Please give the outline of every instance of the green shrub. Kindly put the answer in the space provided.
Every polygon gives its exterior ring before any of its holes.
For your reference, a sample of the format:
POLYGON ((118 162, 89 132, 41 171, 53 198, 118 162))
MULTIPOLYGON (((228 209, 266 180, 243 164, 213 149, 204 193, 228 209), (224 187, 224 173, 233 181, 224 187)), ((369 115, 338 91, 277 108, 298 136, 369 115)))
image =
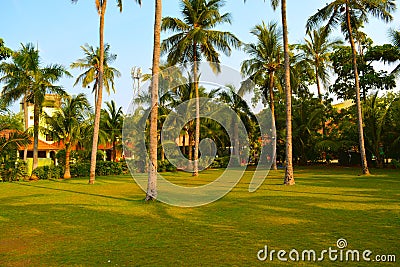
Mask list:
POLYGON ((64 171, 63 167, 61 166, 39 166, 34 170, 32 174, 35 175, 41 180, 54 179, 59 179, 63 177, 64 171))
MULTIPOLYGON (((123 162, 98 161, 96 164, 96 175, 100 176, 119 175, 123 173, 123 171, 124 165, 127 170, 126 162, 123 162)), ((84 163, 80 163, 72 164, 70 168, 71 177, 88 177, 90 174, 90 162, 82 162, 84 163)))
POLYGON ((394 159, 391 161, 391 165, 396 169, 400 169, 400 162, 394 159))
POLYGON ((171 163, 167 160, 162 160, 164 161, 158 160, 157 163, 157 171, 160 172, 166 172, 164 171, 172 172, 177 170, 177 168, 171 163))
POLYGON ((85 162, 81 163, 76 163, 71 165, 70 167, 70 171, 71 177, 82 177, 89 176, 90 174, 90 162, 85 162))
POLYGON ((25 179, 28 177, 27 172, 27 163, 22 160, 15 161, 13 160, 9 160, 0 165, 0 181, 16 181, 25 179))

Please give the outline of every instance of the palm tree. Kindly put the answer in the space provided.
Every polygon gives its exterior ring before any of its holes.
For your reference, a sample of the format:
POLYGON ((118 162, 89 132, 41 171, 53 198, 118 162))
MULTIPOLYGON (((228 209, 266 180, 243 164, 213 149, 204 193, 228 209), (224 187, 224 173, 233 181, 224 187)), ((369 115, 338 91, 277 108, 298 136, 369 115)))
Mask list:
MULTIPOLYGON (((252 113, 249 107, 244 99, 238 95, 233 85, 226 85, 227 90, 219 91, 219 100, 228 105, 232 111, 233 111, 237 114, 239 118, 247 127, 250 123, 251 118, 254 122, 256 119, 252 113)), ((237 161, 234 163, 240 165, 240 153, 239 132, 237 118, 233 118, 231 123, 233 127, 233 138, 234 142, 233 147, 233 154, 237 161)))
MULTIPOLYGON (((3 89, 3 95, 6 90, 8 94, 2 96, 2 105, 8 106, 10 103, 23 96, 23 100, 22 101, 23 105, 24 121, 24 129, 27 130, 28 128, 28 104, 26 99, 28 91, 29 84, 29 80, 24 79, 28 77, 27 72, 30 65, 37 65, 38 63, 36 61, 38 56, 35 53, 38 51, 29 51, 30 48, 26 47, 23 44, 21 49, 12 55, 13 63, 1 63, 0 68, 0 73, 4 73, 4 76, 0 78, 0 81, 6 83, 6 85, 3 89)), ((27 159, 27 146, 24 150, 23 160, 26 161, 27 159)))
MULTIPOLYGON (((104 69, 105 48, 104 47, 104 23, 105 15, 107 4, 107 0, 95 0, 96 7, 99 17, 99 57, 98 76, 98 80, 101 81, 96 89, 97 90, 95 94, 97 97, 95 104, 95 117, 94 124, 93 141, 91 159, 90 176, 89 180, 89 184, 94 184, 95 178, 96 161, 99 131, 102 100, 103 81, 104 69)), ((117 5, 122 13, 122 0, 117 0, 117 5)), ((141 0, 136 0, 137 3, 141 4, 141 0)), ((75 3, 79 0, 70 0, 75 3)))
MULTIPOLYGON (((281 6, 281 16, 283 32, 284 56, 284 87, 286 102, 285 104, 286 110, 286 167, 284 181, 284 185, 294 185, 295 183, 293 171, 292 146, 292 93, 290 79, 290 56, 288 36, 288 32, 286 4, 286 0, 281 0, 280 4, 281 6)), ((271 5, 275 11, 279 5, 279 0, 271 0, 271 5)))
MULTIPOLYGON (((95 104, 97 101, 97 96, 99 84, 99 77, 100 49, 96 47, 96 51, 91 45, 86 44, 80 47, 83 50, 85 57, 71 63, 70 67, 73 69, 78 68, 76 69, 85 70, 77 78, 74 85, 81 84, 83 88, 89 87, 93 82, 93 88, 92 93, 95 92, 95 104)), ((105 43, 104 52, 104 61, 103 84, 107 93, 110 94, 111 89, 115 93, 115 88, 114 81, 115 77, 120 77, 121 73, 113 67, 108 66, 116 60, 117 55, 110 52, 110 45, 105 43)))
MULTIPOLYGON (((400 30, 389 29, 389 37, 392 44, 396 47, 400 55, 400 30)), ((395 74, 399 74, 400 72, 400 64, 399 64, 394 68, 395 69, 391 72, 395 74)))
POLYGON ((198 176, 198 151, 200 135, 200 117, 198 85, 198 62, 204 57, 209 62, 212 69, 216 72, 220 71, 220 62, 218 50, 229 56, 231 53, 231 47, 238 48, 241 42, 231 33, 212 30, 217 26, 223 23, 231 23, 231 18, 230 13, 220 14, 219 10, 225 3, 221 0, 182 0, 182 10, 183 20, 177 18, 167 17, 163 18, 162 27, 163 31, 169 30, 177 33, 163 41, 161 49, 163 53, 168 53, 167 61, 173 65, 179 63, 187 64, 188 63, 192 64, 193 74, 193 83, 195 88, 196 102, 196 127, 193 176, 198 176))
POLYGON ((108 137, 112 143, 112 151, 111 160, 114 161, 116 160, 116 153, 117 147, 116 149, 118 139, 120 139, 122 135, 122 131, 124 115, 123 116, 122 106, 117 109, 115 103, 112 99, 111 102, 106 102, 107 109, 102 109, 101 125, 101 129, 106 132, 108 137))
MULTIPOLYGON (((281 57, 282 59, 282 31, 278 28, 276 23, 269 23, 267 26, 263 21, 261 25, 257 25, 252 29, 251 33, 257 37, 257 44, 246 44, 243 50, 252 57, 251 58, 242 62, 241 71, 247 75, 256 83, 261 83, 260 85, 263 89, 264 98, 269 100, 269 104, 271 112, 272 126, 275 130, 275 102, 274 98, 275 76, 276 72, 282 67, 281 57)), ((275 170, 277 169, 276 162, 276 156, 271 167, 271 168, 275 170)), ((246 88, 245 86, 241 88, 246 88)))
POLYGON ((158 108, 158 99, 160 62, 161 46, 160 36, 161 32, 162 4, 162 0, 155 0, 155 14, 153 34, 153 51, 152 68, 151 93, 151 99, 150 130, 149 151, 150 156, 150 160, 148 178, 148 183, 145 201, 155 200, 157 197, 157 157, 158 135, 157 130, 158 108))
POLYGON ((8 58, 12 55, 13 51, 9 48, 5 46, 4 47, 4 42, 2 38, 0 38, 0 61, 3 60, 4 60, 8 58))
POLYGON ((370 174, 367 163, 365 146, 364 141, 362 110, 360 95, 360 88, 357 61, 357 51, 354 39, 354 34, 356 33, 358 25, 362 22, 368 22, 368 15, 370 14, 387 22, 392 20, 393 18, 391 14, 396 8, 394 0, 384 0, 380 1, 370 0, 334 0, 321 9, 315 14, 308 19, 306 26, 308 32, 317 26, 321 21, 327 21, 326 28, 328 32, 339 23, 343 23, 346 25, 345 29, 347 33, 347 37, 351 45, 353 66, 355 78, 355 92, 358 120, 358 124, 359 142, 362 167, 362 173, 366 175, 370 174))
POLYGON ((329 80, 329 70, 331 67, 329 64, 329 57, 334 47, 343 43, 340 39, 329 40, 329 32, 325 30, 326 29, 322 27, 307 33, 308 37, 304 39, 305 43, 298 46, 298 47, 302 52, 302 57, 304 58, 304 62, 310 65, 314 68, 315 77, 315 81, 317 86, 318 97, 322 103, 321 81, 325 88, 328 86, 329 80))
POLYGON ((3 90, 2 95, 5 102, 8 103, 15 101, 24 95, 24 100, 33 104, 34 114, 34 124, 33 129, 34 141, 33 162, 32 171, 38 166, 38 147, 39 125, 39 119, 42 103, 44 102, 46 93, 55 93, 63 96, 65 92, 61 86, 54 85, 63 75, 70 75, 63 66, 55 64, 44 67, 40 67, 40 61, 39 52, 32 43, 31 44, 23 45, 21 50, 17 52, 13 62, 1 69, 7 74, 1 79, 7 83, 3 90), (9 70, 15 70, 18 72, 15 73, 9 70))
POLYGON ((94 121, 93 136, 91 160, 91 168, 89 182, 90 184, 94 184, 96 163, 97 147, 99 140, 99 132, 100 130, 96 120, 97 116, 97 107, 99 106, 101 111, 102 89, 104 85, 107 92, 109 95, 110 89, 115 92, 114 83, 114 78, 121 76, 120 72, 116 69, 108 65, 117 59, 115 54, 110 53, 110 45, 106 44, 103 50, 99 48, 95 49, 91 46, 87 44, 81 47, 86 57, 79 59, 71 64, 70 68, 78 68, 85 71, 77 77, 75 84, 81 83, 83 87, 87 87, 93 83, 93 90, 95 94, 95 116, 94 121), (99 59, 103 58, 103 60, 99 59))
POLYGON ((43 118, 45 119, 46 125, 42 130, 44 134, 50 135, 54 141, 58 141, 63 143, 65 147, 65 166, 64 179, 68 179, 71 178, 70 171, 70 154, 73 146, 77 144, 80 139, 81 126, 85 120, 85 111, 88 111, 90 107, 89 103, 84 94, 81 93, 76 96, 66 96, 63 100, 61 108, 51 115, 43 114, 43 118))

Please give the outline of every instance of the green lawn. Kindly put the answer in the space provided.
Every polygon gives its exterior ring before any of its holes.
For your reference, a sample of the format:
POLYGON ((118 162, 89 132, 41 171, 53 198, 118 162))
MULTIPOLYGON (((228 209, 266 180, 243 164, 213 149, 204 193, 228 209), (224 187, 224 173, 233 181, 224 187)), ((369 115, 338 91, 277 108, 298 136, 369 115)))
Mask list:
MULTIPOLYGON (((248 171, 234 190, 220 200, 209 205, 193 208, 178 208, 159 203, 144 204, 144 194, 129 176, 109 177, 98 177, 95 185, 89 186, 86 179, 74 179, 66 181, 49 181, 0 183, 0 266, 228 266, 273 266, 281 264, 275 256, 273 261, 259 262, 256 253, 266 245, 271 249, 289 251, 294 248, 299 251, 313 249, 318 252, 331 247, 335 249, 338 238, 345 238, 349 244, 346 249, 371 250, 374 254, 397 254, 397 263, 400 259, 400 172, 395 170, 373 170, 374 175, 368 177, 358 176, 359 169, 345 168, 299 168, 295 171, 296 185, 291 187, 283 186, 283 171, 272 171, 259 190, 250 194, 247 189, 252 172, 248 171)), ((220 171, 210 170, 201 173, 199 178, 193 178, 187 173, 167 173, 171 180, 199 183, 203 180, 210 180, 220 174, 220 171)), ((323 263, 299 262, 294 265, 315 266, 327 265, 342 266, 343 262, 330 262, 327 255, 323 263)), ((356 266, 375 266, 376 263, 358 262, 349 265, 356 266)), ((384 266, 396 266, 387 262, 384 266)))

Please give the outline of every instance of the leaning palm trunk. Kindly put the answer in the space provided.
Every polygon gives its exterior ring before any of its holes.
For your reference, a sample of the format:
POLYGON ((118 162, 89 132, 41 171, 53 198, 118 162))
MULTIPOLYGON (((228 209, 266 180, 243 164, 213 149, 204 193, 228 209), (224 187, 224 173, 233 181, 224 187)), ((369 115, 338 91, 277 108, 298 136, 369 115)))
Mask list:
POLYGON ((286 0, 282 0, 281 5, 283 34, 284 46, 284 65, 285 73, 284 80, 285 84, 286 104, 286 168, 284 182, 285 185, 291 185, 295 184, 294 176, 293 172, 292 147, 292 104, 291 106, 292 99, 292 95, 290 81, 290 72, 289 51, 288 32, 286 14, 286 0))
POLYGON ((368 167, 366 156, 366 152, 364 143, 363 124, 362 111, 360 95, 360 88, 358 72, 357 61, 357 53, 352 33, 352 30, 350 14, 350 10, 348 5, 346 5, 346 21, 349 38, 352 50, 352 55, 354 72, 355 78, 356 101, 358 120, 359 144, 360 151, 361 157, 362 173, 366 175, 370 174, 368 167))
POLYGON ((158 107, 158 88, 159 74, 160 44, 161 20, 162 12, 162 0, 155 0, 155 12, 154 33, 153 56, 152 70, 151 93, 151 103, 150 126, 150 146, 149 144, 150 156, 147 191, 145 201, 154 200, 157 198, 157 154, 158 138, 157 129, 158 107))
POLYGON ((104 0, 102 5, 99 11, 100 19, 100 28, 99 32, 100 36, 100 52, 99 73, 98 78, 99 82, 97 86, 97 98, 95 104, 95 117, 94 124, 93 139, 91 156, 90 173, 89 184, 94 184, 95 180, 96 163, 97 153, 98 140, 99 136, 100 116, 101 112, 102 96, 103 84, 104 59, 104 20, 107 2, 107 0, 104 0))
MULTIPOLYGON (((274 134, 276 135, 276 128, 275 115, 274 96, 273 88, 274 82, 274 75, 275 75, 274 71, 271 71, 269 74, 269 92, 271 116, 271 121, 273 133, 274 134)), ((273 170, 277 170, 276 155, 276 137, 273 143, 274 148, 273 146, 272 164, 271 169, 273 170)))

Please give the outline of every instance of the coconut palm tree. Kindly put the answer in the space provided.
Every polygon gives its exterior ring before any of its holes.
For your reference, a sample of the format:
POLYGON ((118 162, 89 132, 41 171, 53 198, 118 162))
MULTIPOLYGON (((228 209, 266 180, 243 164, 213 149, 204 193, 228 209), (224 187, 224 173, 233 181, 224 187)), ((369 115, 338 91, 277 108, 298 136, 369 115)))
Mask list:
POLYGON ((163 18, 162 25, 162 30, 165 31, 177 32, 163 41, 161 49, 163 54, 168 53, 167 61, 172 64, 182 63, 184 64, 191 63, 193 71, 193 81, 197 103, 196 112, 196 127, 193 176, 198 176, 198 151, 200 135, 199 96, 198 89, 198 63, 204 57, 209 62, 212 69, 216 72, 220 71, 220 62, 218 50, 229 56, 231 53, 231 47, 237 48, 241 45, 239 39, 231 33, 214 30, 215 27, 224 23, 231 23, 231 18, 230 13, 220 14, 219 9, 224 5, 224 1, 220 0, 182 0, 182 7, 181 11, 183 19, 168 17, 163 18))
MULTIPOLYGON (((36 51, 29 51, 30 48, 26 47, 23 45, 21 49, 15 53, 14 53, 12 58, 13 62, 11 63, 4 63, 4 62, 0 64, 0 73, 4 74, 0 79, 0 81, 6 83, 6 85, 3 89, 3 95, 6 90, 8 94, 2 96, 1 102, 2 105, 7 106, 12 102, 19 98, 23 95, 22 105, 23 103, 24 123, 24 129, 27 130, 28 128, 28 104, 26 99, 29 85, 29 80, 26 80, 27 76, 26 73, 29 65, 34 65, 38 64, 36 61, 37 58, 36 51), (30 54, 30 56, 25 58, 24 54, 25 55, 30 54)), ((26 161, 27 159, 27 147, 25 147, 23 156, 23 160, 26 161)))
POLYGON ((319 27, 321 28, 316 29, 311 32, 308 32, 307 36, 304 40, 305 43, 298 46, 302 53, 302 57, 304 58, 304 62, 310 65, 314 68, 315 78, 315 82, 317 86, 318 97, 322 102, 322 93, 321 82, 324 87, 327 88, 329 83, 329 71, 331 67, 329 63, 329 57, 333 49, 337 46, 343 43, 340 39, 336 39, 330 40, 328 31, 326 31, 324 27, 319 27))
POLYGON ((51 136, 54 141, 62 142, 65 147, 65 166, 64 179, 68 179, 71 178, 70 171, 70 154, 73 147, 77 144, 80 139, 81 126, 85 120, 85 113, 89 111, 90 105, 84 94, 81 93, 76 96, 68 96, 64 97, 61 106, 61 108, 51 115, 44 113, 43 116, 46 126, 42 130, 43 133, 51 136))
POLYGON ((0 61, 3 60, 4 60, 8 58, 12 55, 13 51, 9 48, 5 46, 4 47, 4 42, 2 38, 0 38, 0 61))
MULTIPOLYGON (((219 100, 228 105, 231 110, 235 112, 243 123, 248 126, 250 124, 250 120, 256 120, 245 100, 237 94, 235 87, 232 85, 226 85, 227 90, 223 90, 218 93, 219 97, 219 100)), ((240 165, 240 152, 239 133, 237 119, 233 117, 231 123, 233 127, 233 138, 234 142, 233 147, 233 154, 236 160, 238 161, 234 163, 240 165)))
MULTIPOLYGON (((368 167, 364 140, 362 110, 360 95, 360 88, 357 61, 357 50, 354 39, 357 29, 361 22, 368 22, 368 16, 370 14, 387 22, 391 21, 393 18, 391 14, 396 8, 395 1, 393 0, 384 0, 380 1, 370 0, 333 0, 308 19, 306 26, 308 32, 312 29, 316 28, 321 22, 327 21, 326 25, 326 29, 328 32, 340 23, 346 25, 345 30, 352 49, 352 57, 355 80, 355 92, 358 120, 359 145, 361 157, 362 169, 362 173, 366 175, 370 174, 368 167)), ((342 26, 342 32, 344 29, 342 26)))
MULTIPOLYGON (((392 44, 396 47, 400 55, 400 30, 390 29, 389 32, 389 37, 392 44)), ((400 74, 400 64, 399 64, 394 68, 395 69, 391 72, 398 75, 400 74)))
MULTIPOLYGON (((83 50, 85 57, 77 60, 70 65, 71 69, 76 69, 85 70, 76 79, 74 86, 81 84, 83 88, 90 87, 91 83, 93 88, 92 93, 95 93, 95 104, 97 101, 98 96, 97 96, 99 84, 99 77, 100 49, 98 48, 94 49, 93 46, 86 44, 80 47, 83 50)), ((120 77, 121 73, 115 68, 110 66, 116 59, 118 55, 110 53, 110 45, 105 43, 104 54, 104 61, 103 84, 107 93, 110 94, 111 91, 115 92, 115 88, 114 81, 115 77, 120 77)))
MULTIPOLYGON (((262 91, 265 98, 269 100, 269 106, 271 111, 272 125, 275 130, 275 102, 274 98, 275 76, 277 71, 282 68, 283 47, 282 46, 282 31, 278 28, 276 23, 269 23, 267 26, 263 21, 262 24, 257 25, 252 29, 251 33, 257 37, 257 44, 246 44, 243 50, 252 57, 251 58, 242 62, 241 70, 244 74, 249 75, 250 79, 259 84, 263 88, 262 91)), ((276 159, 274 159, 271 168, 275 170, 277 169, 276 163, 276 159)), ((246 88, 244 85, 241 89, 246 88)))
POLYGON ((110 53, 110 47, 107 43, 102 49, 100 48, 95 49, 87 44, 83 45, 81 47, 86 57, 79 59, 71 64, 70 68, 78 68, 85 71, 77 77, 75 84, 81 83, 83 87, 87 87, 91 84, 93 84, 93 90, 95 94, 95 113, 93 133, 93 137, 91 161, 91 167, 89 183, 93 185, 95 178, 96 158, 97 152, 97 147, 99 140, 99 121, 97 121, 97 107, 101 110, 103 85, 108 93, 110 93, 110 89, 115 91, 114 84, 114 78, 121 75, 119 71, 109 65, 117 58, 115 54, 110 53))
MULTIPOLYGON (((89 184, 94 184, 95 178, 96 161, 100 121, 102 98, 103 82, 99 82, 97 89, 95 94, 97 97, 95 104, 95 117, 94 124, 93 141, 91 159, 90 176, 89 180, 89 184)), ((105 15, 107 4, 107 0, 95 0, 96 9, 98 13, 99 17, 99 53, 98 76, 98 80, 103 81, 104 69, 105 48, 104 45, 104 23, 105 15)), ((117 0, 117 5, 122 13, 122 0, 117 0)), ((141 0, 136 0, 137 3, 141 4, 141 0)), ((79 0, 70 0, 75 3, 79 0)))
POLYGON ((107 109, 102 109, 101 125, 101 129, 106 132, 108 137, 112 143, 112 151, 111 160, 114 161, 116 160, 117 140, 122 138, 122 131, 124 115, 123 116, 122 106, 117 109, 115 103, 112 99, 111 102, 106 102, 107 109))
POLYGON ((61 86, 53 85, 64 75, 70 76, 70 75, 63 66, 57 64, 49 65, 45 67, 40 66, 40 61, 39 52, 31 43, 26 45, 22 45, 22 49, 17 52, 14 57, 14 62, 6 65, 2 68, 5 75, 1 80, 7 83, 2 92, 3 101, 9 103, 18 99, 22 96, 24 96, 24 101, 32 103, 34 112, 34 124, 33 129, 34 141, 33 162, 32 171, 38 166, 38 147, 39 125, 39 119, 41 108, 47 93, 55 93, 61 95, 66 95, 64 90, 61 86))
POLYGON ((284 61, 284 84, 286 115, 286 167, 284 181, 284 185, 294 185, 295 183, 293 171, 293 161, 292 157, 293 153, 292 144, 292 94, 290 78, 290 54, 288 36, 287 13, 287 9, 286 0, 270 0, 272 6, 275 11, 280 4, 281 8, 281 15, 283 34, 284 61))
POLYGON ((149 152, 150 156, 149 172, 147 189, 145 201, 155 200, 157 197, 157 155, 158 135, 157 130, 158 108, 158 98, 159 80, 161 45, 160 35, 161 33, 162 4, 162 0, 155 0, 155 6, 153 36, 153 53, 152 66, 151 95, 151 103, 150 126, 149 152))

